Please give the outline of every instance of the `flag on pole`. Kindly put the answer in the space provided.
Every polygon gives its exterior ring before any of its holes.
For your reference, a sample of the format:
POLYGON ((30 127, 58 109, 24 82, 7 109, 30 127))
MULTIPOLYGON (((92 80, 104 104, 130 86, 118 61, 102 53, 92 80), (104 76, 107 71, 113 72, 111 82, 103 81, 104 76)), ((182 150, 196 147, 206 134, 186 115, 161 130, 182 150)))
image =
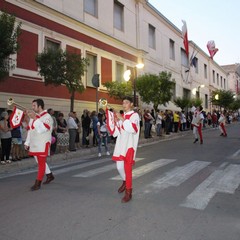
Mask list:
POLYGON ((184 20, 182 20, 183 24, 182 29, 182 33, 183 41, 187 57, 189 57, 189 48, 188 37, 187 28, 186 21, 184 20))
POLYGON ((210 56, 210 57, 212 60, 215 54, 216 54, 219 49, 215 47, 215 42, 213 40, 209 40, 211 41, 208 41, 207 46, 210 56))
POLYGON ((22 119, 24 115, 24 111, 23 111, 19 109, 15 106, 11 115, 9 119, 10 121, 10 125, 12 128, 16 128, 20 126, 21 124, 22 119))
POLYGON ((107 127, 111 135, 113 135, 113 134, 115 130, 115 119, 114 112, 110 111, 107 107, 106 109, 106 113, 107 127))

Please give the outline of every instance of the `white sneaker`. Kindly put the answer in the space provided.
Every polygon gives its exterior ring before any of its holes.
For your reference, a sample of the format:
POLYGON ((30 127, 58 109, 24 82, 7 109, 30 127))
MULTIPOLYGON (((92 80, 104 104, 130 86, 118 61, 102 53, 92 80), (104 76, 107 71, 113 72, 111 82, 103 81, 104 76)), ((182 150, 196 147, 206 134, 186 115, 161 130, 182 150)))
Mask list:
POLYGON ((101 153, 98 153, 98 157, 101 157, 102 156, 101 153))
POLYGON ((10 164, 11 162, 11 160, 8 160, 5 162, 10 164))
POLYGON ((107 150, 106 155, 108 155, 109 157, 110 153, 109 150, 108 152, 107 150))
POLYGON ((7 163, 5 161, 1 161, 1 164, 4 165, 7 163))

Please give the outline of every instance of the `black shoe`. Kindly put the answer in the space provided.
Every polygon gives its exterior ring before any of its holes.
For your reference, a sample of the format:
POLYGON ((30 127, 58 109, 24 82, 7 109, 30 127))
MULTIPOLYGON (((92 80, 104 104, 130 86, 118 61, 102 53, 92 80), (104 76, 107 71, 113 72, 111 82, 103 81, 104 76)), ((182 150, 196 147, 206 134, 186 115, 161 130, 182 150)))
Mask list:
POLYGON ((196 143, 198 140, 199 139, 194 139, 196 140, 192 143, 196 143))
POLYGON ((200 144, 203 144, 203 140, 202 141, 201 139, 200 144))

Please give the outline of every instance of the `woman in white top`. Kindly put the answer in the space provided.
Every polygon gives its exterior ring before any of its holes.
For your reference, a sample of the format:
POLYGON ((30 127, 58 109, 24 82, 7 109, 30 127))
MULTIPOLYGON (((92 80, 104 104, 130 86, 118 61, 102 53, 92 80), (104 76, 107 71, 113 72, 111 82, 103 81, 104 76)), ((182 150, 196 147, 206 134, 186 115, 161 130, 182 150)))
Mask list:
POLYGON ((106 124, 105 119, 105 115, 100 113, 98 115, 98 119, 97 126, 98 132, 97 136, 98 140, 98 156, 101 157, 102 153, 101 146, 102 148, 102 143, 103 143, 105 147, 106 155, 110 155, 107 144, 108 133, 106 124))
POLYGON ((1 116, 0 127, 0 135, 2 152, 1 155, 1 164, 11 163, 11 161, 9 160, 11 149, 11 143, 12 139, 11 132, 12 129, 9 126, 8 120, 9 116, 7 112, 2 112, 1 116), (5 162, 5 158, 6 156, 6 160, 5 162))
POLYGON ((162 134, 161 135, 162 123, 162 118, 161 114, 159 110, 157 110, 156 121, 156 130, 157 136, 161 136, 162 134))

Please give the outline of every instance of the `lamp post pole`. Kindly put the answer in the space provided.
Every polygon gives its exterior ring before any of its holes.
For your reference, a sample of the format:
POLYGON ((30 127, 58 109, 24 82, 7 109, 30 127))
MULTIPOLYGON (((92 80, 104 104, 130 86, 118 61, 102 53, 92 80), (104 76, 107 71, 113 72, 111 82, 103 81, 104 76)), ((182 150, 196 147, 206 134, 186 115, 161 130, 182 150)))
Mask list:
POLYGON ((137 73, 137 69, 135 66, 134 70, 135 68, 135 71, 133 83, 133 87, 134 99, 133 98, 134 107, 136 107, 136 85, 137 73))
MULTIPOLYGON (((141 69, 145 66, 144 65, 143 63, 140 63, 136 65, 133 70, 133 75, 134 73, 133 78, 133 102, 135 108, 137 106, 136 95, 136 87, 137 73, 137 69, 141 69)), ((130 70, 126 70, 124 73, 123 77, 125 81, 129 81, 131 77, 131 73, 132 74, 130 70)))
POLYGON ((137 69, 141 69, 145 66, 144 65, 143 63, 138 63, 135 68, 136 74, 135 73, 134 84, 134 106, 135 108, 137 104, 136 103, 136 81, 138 73, 137 74, 137 69))

